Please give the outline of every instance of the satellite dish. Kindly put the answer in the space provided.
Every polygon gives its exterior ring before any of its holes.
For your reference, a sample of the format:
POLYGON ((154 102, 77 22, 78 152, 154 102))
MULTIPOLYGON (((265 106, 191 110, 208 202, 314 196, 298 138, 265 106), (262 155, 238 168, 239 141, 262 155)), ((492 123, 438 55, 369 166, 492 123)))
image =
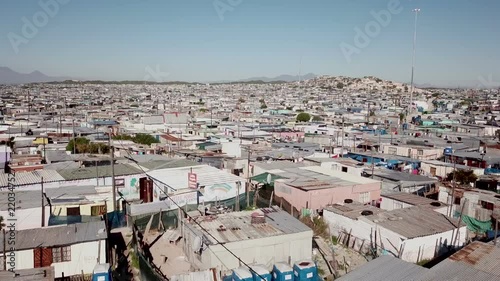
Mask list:
POLYGON ((267 177, 267 183, 270 184, 272 180, 272 178, 271 174, 268 174, 267 177))
POLYGON ((193 241, 192 244, 192 249, 196 251, 200 251, 198 250, 200 249, 202 245, 202 241, 200 237, 198 236, 196 236, 193 241))

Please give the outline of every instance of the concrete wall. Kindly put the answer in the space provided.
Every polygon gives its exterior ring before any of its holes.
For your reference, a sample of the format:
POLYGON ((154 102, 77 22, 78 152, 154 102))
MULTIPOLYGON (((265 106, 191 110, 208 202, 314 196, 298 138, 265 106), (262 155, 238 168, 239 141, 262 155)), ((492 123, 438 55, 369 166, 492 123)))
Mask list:
MULTIPOLYGON (((106 243, 104 239, 100 241, 95 241, 71 245, 71 261, 58 263, 51 263, 55 271, 55 278, 62 277, 62 272, 66 276, 81 274, 83 269, 84 274, 92 273, 97 261, 99 250, 99 242, 100 244, 100 262, 102 263, 106 261, 106 253, 105 255, 106 243)), ((32 249, 17 251, 16 254, 16 269, 30 269, 34 267, 34 250, 32 249)))
MULTIPOLYGON (((422 162, 421 165, 421 169, 426 173, 429 175, 431 174, 431 168, 436 168, 436 171, 435 176, 437 176, 445 178, 449 173, 453 172, 453 167, 444 166, 431 164, 429 163, 422 162)), ((484 169, 476 169, 472 168, 474 173, 476 176, 480 176, 484 175, 484 169)))
MULTIPOLYGON (((304 259, 311 259, 312 253, 312 230, 305 232, 264 238, 260 239, 246 240, 224 244, 225 246, 242 259, 245 263, 252 264, 256 263, 266 265, 270 270, 273 264, 280 262, 288 262, 289 258, 292 263, 304 259)), ((203 270, 211 268, 216 268, 224 271, 233 269, 240 266, 239 261, 220 245, 211 245, 209 249, 205 250, 200 257, 191 250, 188 258, 193 264, 197 270, 203 270)))
POLYGON ((380 208, 381 209, 389 211, 397 209, 406 208, 412 207, 413 205, 386 197, 382 197, 380 208))
POLYGON ((416 147, 389 145, 383 145, 383 151, 385 154, 402 156, 405 157, 409 157, 417 159, 428 160, 433 160, 438 158, 443 155, 443 149, 439 148, 416 147), (423 154, 419 154, 419 150, 421 150, 423 154), (395 149, 396 153, 393 152, 395 149))
MULTIPOLYGON (((340 186, 332 188, 308 191, 304 191, 290 186, 283 181, 277 180, 275 183, 275 192, 276 196, 281 197, 298 209, 304 208, 313 209, 320 209, 330 204, 341 203, 346 199, 351 199, 360 202, 360 197, 362 193, 369 192, 369 202, 373 200, 378 200, 380 197, 381 187, 381 183, 377 182, 348 186, 340 186)), ((363 203, 369 203, 367 202, 362 202, 363 203)))

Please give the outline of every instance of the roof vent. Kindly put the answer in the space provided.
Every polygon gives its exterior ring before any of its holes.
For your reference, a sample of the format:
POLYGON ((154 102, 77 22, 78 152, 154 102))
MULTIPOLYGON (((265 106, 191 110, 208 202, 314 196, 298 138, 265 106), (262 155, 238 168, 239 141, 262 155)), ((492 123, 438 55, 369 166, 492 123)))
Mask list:
POLYGON ((361 215, 366 216, 373 215, 373 212, 369 210, 365 210, 361 212, 361 215))
POLYGON ((442 204, 439 202, 432 202, 429 204, 436 207, 440 207, 442 204))
POLYGON ((344 202, 345 203, 349 204, 354 202, 353 201, 352 199, 345 199, 344 202))
POLYGON ((251 214, 251 224, 262 224, 266 222, 265 215, 258 212, 255 212, 251 214))

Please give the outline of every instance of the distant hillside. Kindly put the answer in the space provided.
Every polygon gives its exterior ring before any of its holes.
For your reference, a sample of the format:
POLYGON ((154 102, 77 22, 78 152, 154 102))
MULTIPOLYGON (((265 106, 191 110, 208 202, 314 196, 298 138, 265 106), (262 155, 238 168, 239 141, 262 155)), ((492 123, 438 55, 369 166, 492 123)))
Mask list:
POLYGON ((292 82, 302 80, 306 80, 311 79, 316 77, 318 76, 312 73, 307 73, 309 74, 301 75, 302 76, 294 75, 296 76, 290 75, 282 75, 275 77, 271 78, 267 77, 256 77, 235 81, 238 82, 261 81, 265 83, 281 81, 279 82, 292 82))
POLYGON ((34 71, 30 73, 20 73, 13 70, 7 67, 0 67, 0 84, 23 84, 39 82, 43 82, 60 81, 68 80, 72 79, 68 77, 52 77, 44 74, 39 71, 34 71))

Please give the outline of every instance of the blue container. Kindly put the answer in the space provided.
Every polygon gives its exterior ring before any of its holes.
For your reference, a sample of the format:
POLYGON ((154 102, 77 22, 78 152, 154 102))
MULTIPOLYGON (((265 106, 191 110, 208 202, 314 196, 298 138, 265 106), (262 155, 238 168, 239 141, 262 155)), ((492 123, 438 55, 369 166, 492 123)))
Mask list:
POLYGON ((251 267, 254 272, 252 272, 253 278, 254 281, 272 281, 272 276, 271 274, 264 265, 252 265, 251 267))
POLYGON ((289 264, 283 263, 276 263, 273 268, 273 280, 276 281, 292 281, 294 276, 293 272, 293 268, 288 265, 289 264))
POLYGON ((294 281, 316 281, 318 280, 318 276, 316 264, 313 261, 309 260, 303 260, 305 261, 300 261, 295 263, 293 267, 294 275, 294 281))
POLYGON ((233 272, 232 277, 232 281, 254 281, 254 279, 252 274, 247 268, 239 267, 241 268, 234 269, 233 272))
POLYGON ((444 150, 444 154, 446 155, 450 155, 454 152, 453 151, 452 147, 446 147, 444 150))
POLYGON ((97 264, 94 268, 92 276, 92 281, 112 281, 111 272, 111 268, 109 263, 105 263, 103 264, 97 264))

